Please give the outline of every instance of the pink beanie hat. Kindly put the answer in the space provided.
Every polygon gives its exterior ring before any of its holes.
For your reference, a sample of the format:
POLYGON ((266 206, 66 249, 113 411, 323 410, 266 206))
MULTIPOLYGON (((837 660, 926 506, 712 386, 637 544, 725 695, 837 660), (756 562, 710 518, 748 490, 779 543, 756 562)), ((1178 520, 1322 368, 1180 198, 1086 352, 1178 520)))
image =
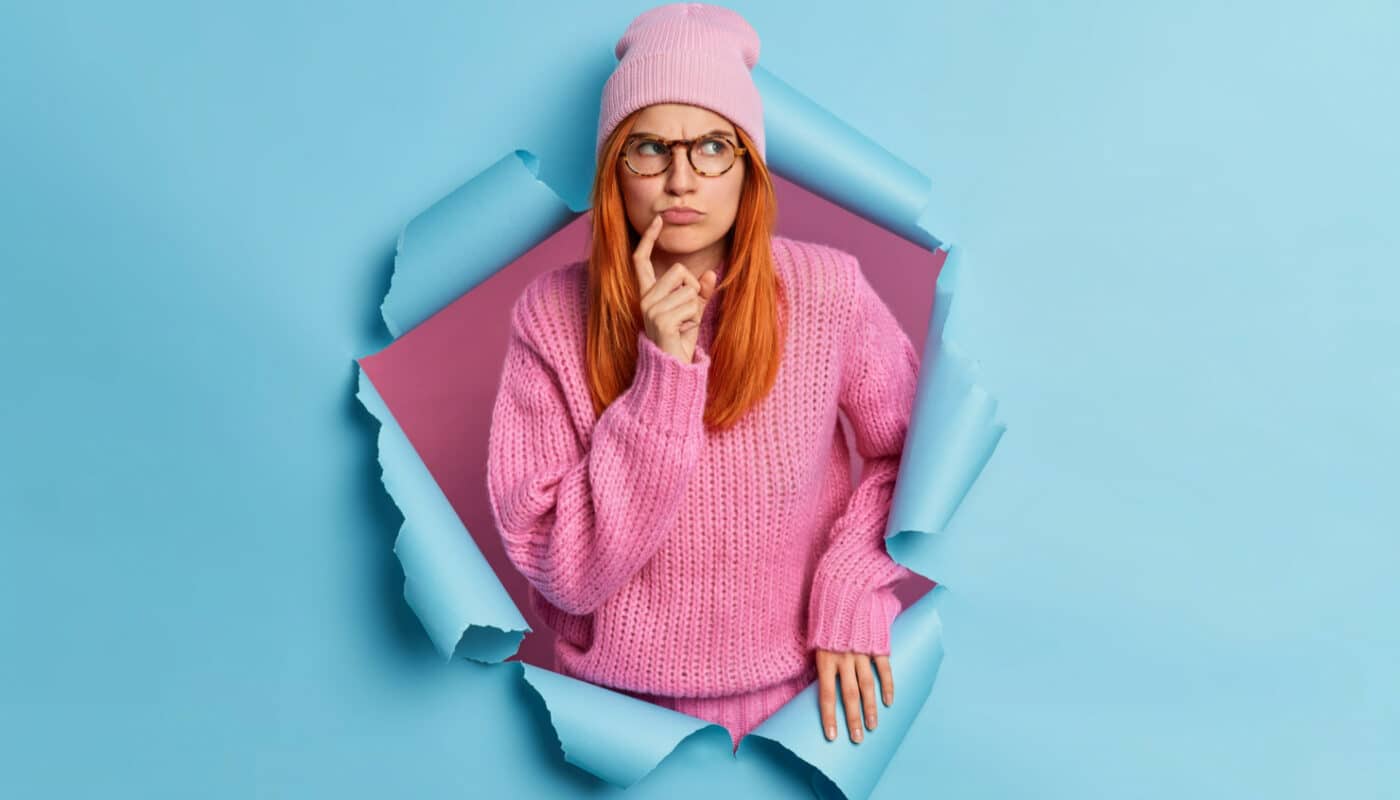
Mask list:
POLYGON ((632 111, 657 103, 682 103, 708 108, 744 130, 754 143, 760 157, 766 161, 761 97, 750 73, 759 58, 760 42, 757 33, 736 11, 710 4, 689 2, 663 5, 644 11, 632 21, 614 47, 619 62, 603 88, 595 157, 601 155, 602 147, 614 128, 632 111))

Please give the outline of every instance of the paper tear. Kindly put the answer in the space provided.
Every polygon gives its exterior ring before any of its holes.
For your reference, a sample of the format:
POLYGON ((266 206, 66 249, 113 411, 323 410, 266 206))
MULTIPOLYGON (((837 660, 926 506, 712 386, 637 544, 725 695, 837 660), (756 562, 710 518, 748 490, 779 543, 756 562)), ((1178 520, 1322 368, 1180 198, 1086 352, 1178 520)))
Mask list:
POLYGON ((721 726, 590 683, 524 663, 523 679, 544 699, 558 741, 567 761, 620 788, 630 787, 651 772, 686 738, 705 728, 715 728, 724 735, 715 742, 728 748, 730 740, 728 732, 721 726))
MULTIPOLYGON (((822 734, 815 681, 738 742, 738 750, 730 750, 730 733, 722 726, 532 665, 523 665, 523 677, 545 703, 566 760, 620 788, 629 788, 662 763, 685 739, 707 729, 714 729, 714 747, 729 750, 734 758, 757 757, 749 740, 755 736, 780 746, 818 772, 843 798, 865 798, 872 792, 931 693, 943 658, 942 623, 935 609, 944 587, 938 586, 899 615, 891 629, 891 670, 898 675, 899 692, 893 705, 880 708, 880 726, 857 745, 842 737, 830 742, 822 734), (627 725, 599 724, 599 720, 627 720, 627 725)), ((844 705, 838 693, 836 718, 845 719, 844 705)))
POLYGON ((405 574, 404 598, 424 625, 437 650, 448 660, 458 655, 487 663, 497 663, 514 654, 529 627, 449 502, 388 409, 365 371, 360 369, 357 398, 380 422, 378 446, 382 482, 405 518, 393 547, 405 574))
POLYGON ((762 97, 767 157, 770 170, 926 249, 934 250, 942 243, 920 223, 921 212, 928 206, 932 193, 932 180, 765 69, 756 64, 751 73, 762 97))
MULTIPOLYGON (((762 94, 772 171, 924 248, 946 254, 923 352, 932 369, 922 370, 887 532, 891 556, 920 574, 932 574, 933 547, 990 456, 1005 426, 994 419, 997 404, 977 382, 977 365, 959 351, 948 328, 959 251, 947 249, 920 221, 931 199, 931 180, 758 66, 753 73, 762 94)), ((494 664, 515 653, 529 627, 362 368, 357 398, 381 423, 378 441, 383 484, 406 518, 393 548, 405 572, 404 596, 444 658, 460 656, 494 664)), ((527 151, 517 149, 410 220, 398 238, 394 270, 380 311, 391 334, 399 338, 575 219, 584 209, 572 208, 538 176, 538 160, 527 151)), ((933 606, 946 587, 940 585, 899 614, 891 630, 892 661, 902 675, 896 704, 881 711, 881 728, 857 746, 842 738, 830 743, 821 734, 815 682, 749 734, 779 745, 811 767, 813 792, 820 796, 868 797, 932 691, 943 656, 942 624, 933 606)), ((531 665, 521 663, 521 676, 544 702, 565 759, 616 786, 627 788, 648 775, 689 736, 714 737, 716 747, 730 748, 730 734, 721 726, 531 665)))
POLYGON ((997 402, 978 382, 979 365, 962 353, 950 335, 960 263, 961 249, 949 247, 937 283, 933 317, 927 330, 913 417, 907 434, 886 531, 888 551, 893 558, 913 570, 944 582, 946 565, 938 560, 943 535, 954 513, 989 460, 1006 428, 996 417, 997 402))
POLYGON ((539 158, 522 148, 511 152, 412 219, 399 234, 389 289, 381 305, 381 313, 391 334, 396 338, 407 332, 572 221, 586 209, 572 209, 557 191, 538 178, 539 158))
MULTIPOLYGON (((930 696, 944 657, 942 622, 935 608, 946 589, 940 584, 897 616, 890 632, 891 647, 890 664, 898 689, 893 705, 879 709, 879 726, 867 734, 859 745, 842 736, 829 742, 821 732, 817 687, 815 682, 773 714, 740 742, 740 753, 747 738, 756 736, 775 742, 812 767, 847 799, 866 798, 871 794, 930 696)), ((845 705, 838 691, 836 719, 845 720, 845 705)), ((820 781, 814 781, 814 791, 823 794, 820 781)))

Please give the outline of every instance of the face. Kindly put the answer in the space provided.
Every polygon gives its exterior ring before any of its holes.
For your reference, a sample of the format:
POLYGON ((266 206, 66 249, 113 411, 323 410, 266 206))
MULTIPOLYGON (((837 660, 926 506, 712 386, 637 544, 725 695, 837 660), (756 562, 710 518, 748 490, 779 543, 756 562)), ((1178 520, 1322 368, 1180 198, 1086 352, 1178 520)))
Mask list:
MULTIPOLYGON (((616 165, 626 214, 634 231, 643 232, 658 213, 676 206, 687 206, 702 213, 697 220, 685 224, 666 221, 653 248, 652 261, 659 274, 679 260, 697 274, 718 264, 725 255, 726 238, 736 218, 746 167, 746 157, 740 154, 726 173, 711 177, 696 172, 680 144, 672 149, 671 163, 667 170, 653 176, 641 176, 631 171, 620 159, 616 165)), ((645 108, 636 118, 628 134, 650 134, 669 140, 695 138, 718 130, 737 146, 739 141, 734 125, 724 117, 705 108, 683 104, 657 104, 645 108)))

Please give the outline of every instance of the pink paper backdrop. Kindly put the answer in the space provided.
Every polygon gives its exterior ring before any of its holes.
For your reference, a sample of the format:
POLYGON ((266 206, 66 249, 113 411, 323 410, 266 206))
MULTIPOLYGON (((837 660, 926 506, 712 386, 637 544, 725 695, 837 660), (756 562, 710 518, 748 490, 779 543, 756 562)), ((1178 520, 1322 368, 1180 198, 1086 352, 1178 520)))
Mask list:
MULTIPOLYGON (((490 416, 503 364, 511 306, 528 282, 544 271, 587 257, 591 217, 586 213, 377 354, 359 359, 384 401, 534 631, 523 641, 517 659, 551 670, 553 634, 536 616, 528 601, 526 582, 505 557, 487 502, 485 466, 490 416)), ((934 298, 935 284, 943 259, 787 181, 774 176, 779 205, 779 232, 784 236, 829 244, 857 255, 865 273, 921 352, 934 298)), ((935 584, 919 577, 898 588, 906 607, 935 584)))

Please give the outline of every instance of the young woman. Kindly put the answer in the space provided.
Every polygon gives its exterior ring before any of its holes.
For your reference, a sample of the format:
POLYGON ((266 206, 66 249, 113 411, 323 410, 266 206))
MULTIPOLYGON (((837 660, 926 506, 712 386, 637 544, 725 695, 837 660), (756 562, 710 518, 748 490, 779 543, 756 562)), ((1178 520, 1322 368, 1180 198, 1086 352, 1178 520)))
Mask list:
POLYGON ((518 298, 491 426, 487 477, 492 509, 509 558, 529 582, 532 605, 557 635, 555 670, 728 727, 736 749, 741 738, 815 679, 826 738, 835 739, 838 678, 851 740, 877 727, 876 675, 884 704, 893 703, 888 630, 901 605, 890 587, 911 573, 888 557, 882 542, 919 370, 917 351, 847 252, 774 234, 775 200, 765 157, 761 102, 749 72, 758 59, 759 37, 737 13, 717 6, 680 2, 638 15, 617 44, 618 65, 605 86, 600 118, 590 257, 537 276, 518 298), (865 468, 854 491, 837 409, 847 415, 865 468))

